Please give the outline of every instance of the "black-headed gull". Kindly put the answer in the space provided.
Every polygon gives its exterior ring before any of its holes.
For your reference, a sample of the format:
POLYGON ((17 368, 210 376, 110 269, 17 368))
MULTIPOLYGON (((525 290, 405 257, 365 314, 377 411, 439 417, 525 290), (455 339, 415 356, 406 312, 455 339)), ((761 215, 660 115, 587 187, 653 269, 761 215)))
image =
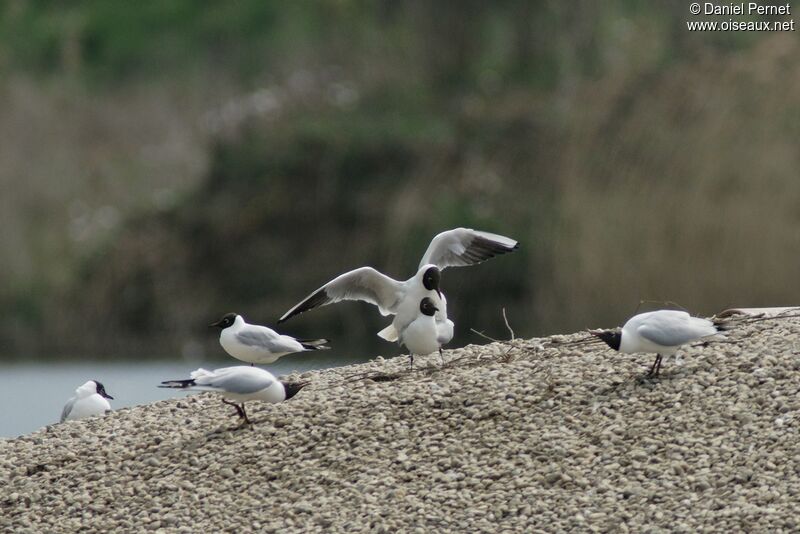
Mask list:
POLYGON ((248 324, 240 314, 228 313, 218 321, 209 326, 221 328, 220 339, 220 344, 228 354, 239 360, 253 364, 269 364, 288 354, 309 351, 330 349, 324 344, 329 341, 325 339, 309 340, 299 340, 287 335, 282 335, 269 328, 264 326, 248 324))
POLYGON ((687 343, 717 334, 720 329, 707 319, 690 316, 687 312, 675 310, 659 310, 636 315, 628 320, 620 331, 608 330, 591 331, 591 333, 602 340, 613 349, 626 353, 656 353, 656 358, 647 376, 657 376, 660 372, 662 357, 666 355, 675 355, 679 348, 687 343))
POLYGON ((288 311, 279 319, 279 323, 311 309, 345 300, 361 300, 377 306, 382 316, 395 315, 393 322, 377 334, 387 341, 398 341, 402 330, 418 316, 420 300, 426 297, 431 299, 437 309, 435 316, 439 331, 439 337, 445 344, 453 338, 454 323, 447 318, 447 302, 440 290, 441 270, 450 267, 475 265, 495 256, 513 251, 518 248, 518 242, 505 236, 464 228, 458 228, 443 232, 434 237, 421 260, 416 274, 405 281, 397 281, 370 267, 362 267, 341 275, 321 287, 288 311))
POLYGON ((417 317, 408 324, 404 329, 400 331, 399 342, 409 350, 410 363, 410 367, 413 368, 414 355, 427 355, 439 350, 441 355, 441 338, 435 317, 438 310, 431 298, 425 297, 419 302, 417 317))
POLYGON ((292 398, 309 382, 288 383, 279 381, 276 377, 269 372, 260 368, 247 366, 234 366, 209 371, 201 368, 190 373, 190 379, 165 381, 158 387, 213 392, 221 395, 223 403, 233 406, 244 423, 251 424, 244 407, 244 401, 256 400, 276 404, 292 398))
POLYGON ((60 422, 71 420, 75 420, 97 415, 102 415, 112 410, 108 399, 114 400, 106 391, 102 383, 95 380, 90 380, 85 383, 75 390, 75 396, 68 400, 62 411, 60 422))

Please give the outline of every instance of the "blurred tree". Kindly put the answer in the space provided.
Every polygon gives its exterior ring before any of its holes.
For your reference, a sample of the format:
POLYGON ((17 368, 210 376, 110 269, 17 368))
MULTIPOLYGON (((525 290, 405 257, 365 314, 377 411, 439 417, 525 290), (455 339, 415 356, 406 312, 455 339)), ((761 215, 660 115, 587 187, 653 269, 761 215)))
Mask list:
MULTIPOLYGON (((433 234, 455 226, 472 226, 511 235, 523 242, 520 252, 477 268, 448 271, 444 280, 462 344, 471 341, 470 326, 501 336, 504 305, 521 336, 620 321, 638 298, 669 297, 707 312, 727 301, 773 302, 793 277, 779 261, 763 279, 743 251, 758 245, 761 257, 794 246, 793 219, 785 203, 796 197, 796 98, 797 40, 790 35, 691 35, 685 30, 686 6, 631 1, 477 0, 327 0, 318 2, 149 0, 66 3, 53 0, 10 0, 0 5, 0 66, 5 107, 0 109, 0 184, 11 193, 0 199, 0 266, 9 273, 0 293, 0 354, 171 353, 198 337, 213 343, 198 326, 230 309, 267 323, 335 273, 369 263, 399 278, 408 276, 433 234), (723 207, 735 216, 722 229, 710 215, 722 213, 698 204, 723 207), (744 169, 754 176, 768 176, 770 187, 751 187, 744 169), (746 266, 738 275, 721 267, 724 260, 746 266), (780 205, 768 217, 753 206, 780 205), (728 231, 751 243, 720 239, 728 231), (767 171, 752 167, 766 153, 767 171)), ((338 346, 365 352, 397 349, 370 343, 382 323, 370 307, 348 304, 306 315, 291 327, 336 338, 338 346)))

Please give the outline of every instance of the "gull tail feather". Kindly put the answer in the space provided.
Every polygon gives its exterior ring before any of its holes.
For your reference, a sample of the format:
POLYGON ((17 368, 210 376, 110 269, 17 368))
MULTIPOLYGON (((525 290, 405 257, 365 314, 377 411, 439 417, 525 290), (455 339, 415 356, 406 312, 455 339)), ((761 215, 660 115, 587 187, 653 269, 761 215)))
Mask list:
POLYGON ((731 324, 725 321, 720 321, 716 320, 712 323, 717 332, 725 332, 730 330, 734 328, 734 325, 731 324))
POLYGON ((376 334, 384 340, 391 342, 395 342, 398 341, 399 337, 397 332, 393 324, 391 324, 376 334))

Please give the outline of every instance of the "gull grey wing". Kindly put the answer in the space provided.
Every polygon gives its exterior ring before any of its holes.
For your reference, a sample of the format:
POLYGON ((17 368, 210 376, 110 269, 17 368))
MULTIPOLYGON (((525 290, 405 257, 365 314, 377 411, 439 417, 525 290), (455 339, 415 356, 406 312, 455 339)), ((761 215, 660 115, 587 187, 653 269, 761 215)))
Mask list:
POLYGON ((362 267, 339 276, 320 288, 288 311, 279 319, 278 323, 282 323, 292 317, 314 308, 345 300, 361 300, 377 306, 382 315, 388 315, 395 312, 402 284, 370 267, 362 267))
POLYGON ((671 327, 664 329, 657 328, 647 325, 643 325, 636 330, 644 338, 659 345, 667 347, 675 347, 686 343, 697 338, 692 336, 685 330, 671 327))
POLYGON ((283 352, 293 352, 297 351, 297 347, 290 346, 284 342, 279 334, 266 329, 245 329, 236 334, 236 339, 242 344, 247 346, 260 348, 275 354, 283 352))
POLYGON ((648 317, 647 321, 635 330, 646 339, 659 345, 670 347, 678 346, 709 335, 713 335, 716 331, 711 323, 702 319, 693 318, 684 313, 648 317))
POLYGON ((195 380, 197 385, 215 388, 231 393, 240 394, 248 394, 256 392, 268 387, 273 383, 273 379, 266 379, 262 376, 250 372, 246 369, 236 369, 230 372, 218 372, 211 376, 205 376, 195 380))
POLYGON ((495 256, 513 251, 518 248, 518 242, 505 236, 463 228, 458 228, 443 232, 434 237, 422 258, 419 268, 427 264, 432 264, 437 266, 441 269, 448 267, 467 266, 477 264, 495 256))
POLYGON ((67 402, 62 411, 60 422, 64 422, 69 415, 76 401, 76 397, 71 397, 67 402))

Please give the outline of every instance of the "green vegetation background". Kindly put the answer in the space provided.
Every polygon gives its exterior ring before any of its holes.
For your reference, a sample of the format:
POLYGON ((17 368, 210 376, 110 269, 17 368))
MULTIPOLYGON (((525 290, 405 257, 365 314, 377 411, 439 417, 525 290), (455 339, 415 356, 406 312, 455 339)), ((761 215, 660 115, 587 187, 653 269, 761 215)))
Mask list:
MULTIPOLYGON (((521 251, 475 268, 447 270, 443 281, 458 334, 454 345, 482 341, 469 328, 500 338, 506 335, 500 312, 504 306, 518 335, 528 336, 622 323, 643 299, 672 300, 701 315, 729 307, 800 304, 800 161, 800 50, 797 33, 689 33, 687 4, 637 1, 320 0, 315 2, 162 0, 78 2, 8 0, 0 5, 0 271, 0 357, 24 359, 63 357, 148 357, 218 353, 215 337, 203 327, 226 311, 236 311, 257 322, 272 324, 287 308, 339 272, 369 264, 397 278, 410 277, 431 236, 445 229, 465 225, 511 235, 521 241, 521 251)), ((385 322, 367 305, 349 303, 311 312, 286 324, 287 334, 331 337, 338 350, 373 355, 399 352, 373 335, 385 322)))

